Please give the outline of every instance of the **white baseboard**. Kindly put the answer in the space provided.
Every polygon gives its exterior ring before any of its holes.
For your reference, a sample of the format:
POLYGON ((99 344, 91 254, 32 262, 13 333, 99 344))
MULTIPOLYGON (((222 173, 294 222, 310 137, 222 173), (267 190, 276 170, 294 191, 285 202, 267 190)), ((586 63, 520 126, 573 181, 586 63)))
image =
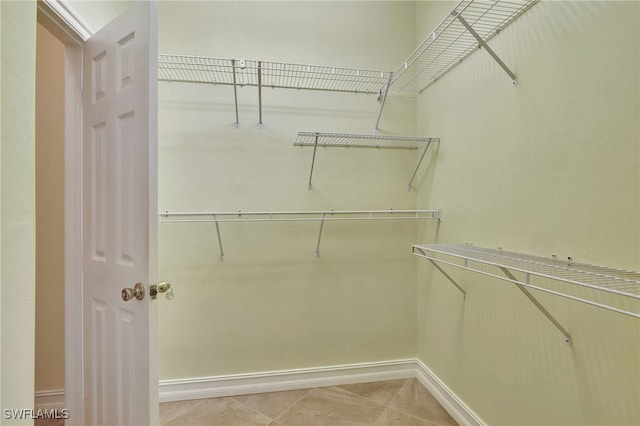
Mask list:
POLYGON ((182 380, 166 380, 160 381, 160 402, 208 398, 215 397, 289 390, 388 380, 415 377, 416 369, 416 363, 414 359, 367 363, 289 370, 198 378, 182 380))
POLYGON ((420 360, 416 360, 416 377, 422 384, 457 422, 462 425, 485 425, 485 422, 474 412, 459 398, 420 360))
MULTIPOLYGON (((398 379, 417 378, 423 385, 456 421, 462 425, 485 425, 481 418, 476 414, 435 375, 424 363, 416 359, 405 359, 389 361, 276 371, 197 378, 160 381, 159 386, 160 393, 159 398, 160 402, 165 402, 280 391, 398 379)), ((64 389, 36 392, 35 409, 65 409, 64 389)))
POLYGON ((61 410, 65 408, 65 389, 58 389, 60 390, 38 391, 35 393, 35 397, 34 408, 37 410, 41 409, 45 410, 51 410, 56 409, 61 410))

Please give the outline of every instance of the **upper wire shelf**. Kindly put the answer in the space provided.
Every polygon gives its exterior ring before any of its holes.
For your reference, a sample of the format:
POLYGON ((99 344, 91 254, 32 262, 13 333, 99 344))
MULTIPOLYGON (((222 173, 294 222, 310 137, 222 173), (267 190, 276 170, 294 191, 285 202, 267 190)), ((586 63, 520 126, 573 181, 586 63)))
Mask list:
POLYGON ((391 75, 391 71, 385 71, 327 66, 253 60, 247 59, 235 59, 165 54, 160 54, 158 58, 158 80, 163 81, 185 82, 229 85, 312 90, 374 94, 378 94, 381 87, 388 82, 391 75))
POLYGON ((491 39, 537 2, 537 0, 462 0, 408 57, 393 74, 389 85, 399 91, 407 90, 420 93, 465 59, 481 46, 485 48, 512 78, 515 85, 515 76, 497 57, 485 43, 491 39))
POLYGON ((530 276, 545 278, 602 292, 613 294, 640 301, 640 272, 630 271, 576 262, 571 260, 561 260, 479 247, 462 245, 414 245, 413 254, 441 263, 473 271, 500 279, 512 282, 518 285, 546 292, 637 318, 640 318, 640 309, 630 310, 613 306, 609 303, 602 303, 586 297, 580 297, 564 292, 543 287, 538 282, 534 285, 530 281, 530 276), (486 272, 470 266, 469 261, 497 267, 507 274, 507 277, 486 272), (464 261, 462 265, 442 259, 441 255, 464 261), (516 278, 513 272, 525 275, 521 278, 516 278))

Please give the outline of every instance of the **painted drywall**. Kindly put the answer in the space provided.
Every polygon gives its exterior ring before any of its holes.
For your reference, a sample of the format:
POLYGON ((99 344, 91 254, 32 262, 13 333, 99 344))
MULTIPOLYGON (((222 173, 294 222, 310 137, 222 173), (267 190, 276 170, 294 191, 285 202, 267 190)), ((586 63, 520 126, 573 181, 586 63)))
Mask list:
MULTIPOLYGON (((638 2, 540 2, 490 43, 519 77, 514 89, 509 78, 484 51, 478 51, 417 98, 418 132, 443 138, 428 172, 421 175, 418 207, 441 205, 446 218, 438 229, 422 229, 418 238, 425 243, 470 243, 474 245, 563 258, 635 270, 640 270, 639 149, 640 145, 639 70, 640 11, 638 2)), ((573 336, 573 346, 566 346, 559 331, 512 285, 452 269, 451 274, 467 291, 467 301, 442 275, 425 261, 420 263, 418 277, 418 357, 488 424, 597 424, 640 424, 640 320, 550 295, 539 294, 539 300, 573 336)), ((416 16, 418 39, 426 36, 455 3, 419 2, 416 16)), ((615 297, 598 297, 610 303, 618 303, 615 297)), ((625 308, 639 310, 638 304, 628 303, 625 308)))
MULTIPOLYGON (((5 409, 29 408, 33 406, 34 391, 35 251, 35 123, 35 70, 36 2, 0 2, 1 56, 0 60, 1 112, 0 144, 1 202, 0 226, 1 232, 1 305, 0 309, 1 325, 1 393, 0 408, 5 409)), ((3 419, 2 424, 26 424, 23 420, 3 419)))
POLYGON ((133 2, 130 0, 107 1, 101 0, 65 0, 66 5, 74 11, 88 27, 92 34, 96 32, 116 17, 125 11, 133 2))
POLYGON ((65 46, 46 29, 38 23, 37 30, 36 75, 36 337, 35 386, 36 392, 64 389, 64 263, 64 156, 65 46))
MULTIPOLYGON (((320 257, 314 256, 320 223, 231 223, 219 226, 226 257, 220 262, 214 223, 159 223, 159 278, 173 283, 175 298, 170 301, 159 299, 160 379, 200 377, 411 358, 416 356, 415 261, 409 253, 416 236, 416 222, 327 222, 323 228, 320 257)), ((375 96, 287 90, 263 89, 263 129, 258 129, 257 89, 248 87, 238 89, 240 128, 236 130, 232 88, 161 82, 159 86, 159 211, 255 211, 383 209, 415 208, 416 193, 406 188, 418 158, 415 151, 344 149, 317 149, 312 191, 307 189, 312 149, 292 146, 298 131, 372 133, 379 109, 375 96)), ((414 4, 409 2, 161 2, 159 52, 391 70, 414 48, 414 4)), ((398 96, 380 124, 383 133, 410 135, 415 133, 415 105, 412 97, 398 96)))

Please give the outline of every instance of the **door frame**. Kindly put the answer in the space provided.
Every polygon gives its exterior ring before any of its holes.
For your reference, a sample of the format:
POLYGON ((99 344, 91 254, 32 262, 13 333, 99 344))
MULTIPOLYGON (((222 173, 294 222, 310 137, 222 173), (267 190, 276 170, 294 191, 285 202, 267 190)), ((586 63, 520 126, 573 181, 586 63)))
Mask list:
POLYGON ((42 25, 61 42, 65 45, 65 117, 64 158, 65 164, 64 207, 65 239, 64 243, 65 263, 64 267, 65 339, 65 376, 64 407, 69 410, 70 418, 65 421, 67 425, 82 424, 84 417, 83 361, 82 262, 82 71, 82 47, 85 40, 91 36, 92 32, 83 20, 61 0, 39 0, 37 6, 37 20, 42 25))

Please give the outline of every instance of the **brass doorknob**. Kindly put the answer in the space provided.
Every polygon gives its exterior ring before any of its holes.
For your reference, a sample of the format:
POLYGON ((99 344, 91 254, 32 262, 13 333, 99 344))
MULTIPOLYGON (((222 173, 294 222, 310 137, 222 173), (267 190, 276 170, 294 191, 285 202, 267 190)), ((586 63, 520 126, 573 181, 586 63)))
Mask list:
POLYGON ((160 282, 158 285, 154 284, 150 286, 150 296, 154 301, 157 297, 157 293, 165 293, 166 300, 172 300, 174 297, 173 289, 170 283, 166 282, 160 282))
POLYGON ((133 288, 122 288, 121 296, 124 301, 128 301, 134 298, 137 300, 143 300, 145 296, 145 291, 144 287, 141 283, 137 283, 133 288))

